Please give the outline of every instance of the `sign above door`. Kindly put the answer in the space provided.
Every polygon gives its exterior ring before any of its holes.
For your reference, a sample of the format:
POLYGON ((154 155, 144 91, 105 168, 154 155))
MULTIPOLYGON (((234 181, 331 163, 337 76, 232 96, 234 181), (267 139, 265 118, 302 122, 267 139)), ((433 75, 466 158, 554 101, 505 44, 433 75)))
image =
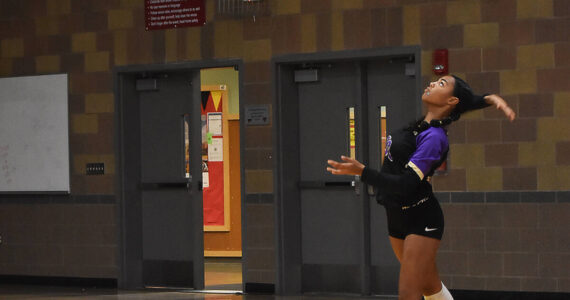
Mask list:
POLYGON ((156 30, 176 28, 180 27, 199 26, 204 25, 206 21, 204 0, 145 0, 145 30, 156 30))

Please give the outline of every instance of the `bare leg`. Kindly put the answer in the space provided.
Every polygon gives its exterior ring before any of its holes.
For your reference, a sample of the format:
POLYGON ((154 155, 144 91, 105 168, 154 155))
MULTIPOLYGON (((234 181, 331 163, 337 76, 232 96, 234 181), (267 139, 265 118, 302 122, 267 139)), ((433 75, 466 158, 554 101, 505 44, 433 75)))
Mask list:
POLYGON ((404 245, 404 240, 390 236, 389 235, 389 239, 393 250, 399 262, 401 262, 402 257, 403 253, 404 245))
POLYGON ((399 282, 399 300, 415 300, 420 299, 424 295, 431 295, 441 290, 441 283, 436 266, 436 256, 440 241, 436 239, 413 234, 407 236, 404 241, 403 254, 401 264, 399 282))

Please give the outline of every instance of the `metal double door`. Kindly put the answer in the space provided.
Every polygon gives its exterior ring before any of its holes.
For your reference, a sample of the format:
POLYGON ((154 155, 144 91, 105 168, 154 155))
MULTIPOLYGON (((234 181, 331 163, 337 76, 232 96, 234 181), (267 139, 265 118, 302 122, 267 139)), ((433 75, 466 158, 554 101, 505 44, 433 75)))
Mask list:
POLYGON ((139 185, 142 221, 142 278, 144 286, 181 287, 202 289, 204 284, 203 271, 203 243, 201 175, 202 161, 201 156, 200 89, 199 71, 189 71, 158 76, 155 80, 156 89, 139 93, 140 134, 140 181, 139 185))
POLYGON ((378 170, 381 166, 386 132, 403 126, 417 117, 419 106, 415 94, 416 78, 405 74, 406 61, 390 58, 367 61, 326 63, 320 65, 318 82, 297 83, 299 130, 299 190, 301 217, 301 289, 305 292, 332 292, 366 294, 397 294, 397 285, 399 266, 389 242, 384 208, 376 203, 374 189, 361 183, 357 177, 332 175, 326 171, 327 159, 340 160, 340 155, 350 156, 378 170))

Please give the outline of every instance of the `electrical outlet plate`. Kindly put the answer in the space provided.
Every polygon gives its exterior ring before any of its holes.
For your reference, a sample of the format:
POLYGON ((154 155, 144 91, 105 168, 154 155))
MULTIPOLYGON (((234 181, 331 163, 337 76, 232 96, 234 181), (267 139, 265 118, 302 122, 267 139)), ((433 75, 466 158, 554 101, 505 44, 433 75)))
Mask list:
POLYGON ((86 166, 86 175, 104 175, 104 163, 87 163, 86 166))

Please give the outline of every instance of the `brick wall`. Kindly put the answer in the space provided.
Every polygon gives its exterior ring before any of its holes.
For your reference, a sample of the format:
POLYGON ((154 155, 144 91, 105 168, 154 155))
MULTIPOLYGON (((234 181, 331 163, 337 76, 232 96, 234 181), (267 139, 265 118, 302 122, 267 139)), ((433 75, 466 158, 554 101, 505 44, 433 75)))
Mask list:
MULTIPOLYGON (((136 64, 161 63, 216 58, 241 57, 245 62, 242 104, 271 104, 270 57, 281 54, 409 45, 422 45, 422 76, 425 83, 431 80, 430 66, 432 51, 437 48, 448 48, 450 52, 450 71, 464 77, 477 91, 500 93, 518 113, 518 120, 511 124, 493 109, 471 113, 452 126, 450 133, 451 150, 449 174, 433 179, 437 191, 484 193, 484 201, 471 201, 468 194, 456 205, 450 195, 450 204, 444 204, 449 225, 441 255, 442 271, 455 288, 495 289, 503 286, 512 289, 568 290, 569 245, 561 241, 553 247, 553 231, 567 242, 568 226, 545 228, 543 221, 568 220, 568 204, 561 202, 543 203, 541 199, 522 205, 523 193, 563 191, 570 189, 570 48, 570 0, 350 0, 269 0, 271 15, 256 18, 232 19, 215 17, 215 0, 206 0, 207 23, 204 27, 145 32, 143 0, 0 0, 0 76, 10 76, 67 72, 70 79, 70 135, 72 162, 72 195, 111 195, 114 191, 113 100, 111 71, 114 66, 136 64), (490 221, 462 223, 462 218, 478 211, 498 211, 501 224, 490 221), (108 173, 103 176, 85 176, 82 165, 94 159, 106 162, 108 173), (519 192, 519 202, 499 204, 487 201, 489 197, 501 199, 512 194, 490 194, 498 191, 519 192), (509 239, 511 234, 533 245, 537 241, 546 248, 522 249, 509 239), (521 223, 506 225, 506 220, 517 219, 522 210, 532 218, 521 223), (500 234, 504 235, 506 248, 500 248, 500 234), (463 236, 469 232, 464 240, 468 247, 455 237, 463 236)), ((245 128, 246 210, 247 218, 248 282, 273 283, 275 279, 272 159, 271 126, 245 128)), ((22 214, 20 204, 1 205, 4 214, 18 216, 9 227, 19 228, 10 236, 27 235, 32 218, 42 220, 43 210, 34 208, 35 215, 22 214)), ((17 260, 13 272, 26 273, 35 260, 17 260)), ((54 275, 90 275, 82 273, 67 273, 54 267, 50 272, 54 275)), ((76 203, 62 203, 60 208, 83 206, 76 203)), ((96 252, 92 250, 70 248, 67 252, 96 252)), ((54 232, 51 237, 56 240, 66 233, 54 232)), ((23 243, 34 249, 41 247, 29 241, 23 243)), ((113 264, 115 257, 106 257, 105 264, 113 264)))
POLYGON ((0 232, 2 236, 2 243, 0 247, 0 274, 40 276, 73 277, 104 278, 116 278, 118 273, 116 258, 117 251, 115 207, 113 198, 97 196, 81 199, 63 196, 42 196, 38 198, 12 196, 3 198, 0 207, 0 232))

